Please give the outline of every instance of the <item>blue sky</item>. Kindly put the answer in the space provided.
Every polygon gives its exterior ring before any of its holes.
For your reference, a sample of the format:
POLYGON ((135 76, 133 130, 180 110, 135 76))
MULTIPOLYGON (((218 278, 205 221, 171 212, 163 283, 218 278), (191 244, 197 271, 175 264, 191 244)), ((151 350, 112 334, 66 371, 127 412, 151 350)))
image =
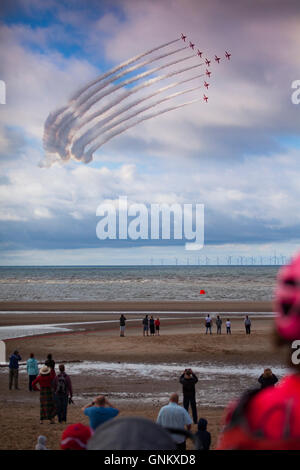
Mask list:
POLYGON ((96 209, 103 201, 116 201, 120 195, 126 195, 130 201, 146 204, 156 203, 205 204, 205 248, 194 256, 228 256, 232 254, 248 256, 267 256, 277 252, 288 256, 298 249, 300 236, 299 193, 300 106, 291 103, 292 81, 299 79, 300 9, 296 1, 251 2, 223 1, 169 0, 161 1, 129 0, 122 1, 38 0, 12 0, 2 2, 3 16, 1 26, 0 79, 5 81, 7 90, 6 105, 0 105, 0 236, 1 264, 148 264, 150 260, 186 258, 184 243, 169 243, 101 241, 96 237, 96 209), (205 91, 209 96, 209 104, 199 102, 143 122, 110 140, 95 152, 91 163, 69 159, 64 165, 60 160, 48 168, 39 166, 45 157, 43 145, 44 124, 49 114, 67 104, 73 94, 91 80, 129 58, 179 37, 182 31, 211 58, 215 53, 222 57, 220 65, 212 64, 211 86, 207 92, 203 88, 203 79, 196 81, 202 88, 175 102, 200 97, 205 91), (224 49, 232 52, 231 62, 225 61, 224 49))

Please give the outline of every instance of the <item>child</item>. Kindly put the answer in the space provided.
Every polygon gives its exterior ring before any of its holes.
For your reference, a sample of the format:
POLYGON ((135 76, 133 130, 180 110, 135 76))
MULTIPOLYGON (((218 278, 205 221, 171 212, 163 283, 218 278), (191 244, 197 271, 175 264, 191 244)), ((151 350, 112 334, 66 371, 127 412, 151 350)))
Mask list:
POLYGON ((227 334, 231 334, 231 322, 229 318, 228 318, 226 322, 226 330, 227 334))
POLYGON ((198 422, 198 430, 196 434, 202 446, 202 450, 209 450, 211 443, 211 435, 207 430, 207 420, 203 418, 200 418, 198 422))

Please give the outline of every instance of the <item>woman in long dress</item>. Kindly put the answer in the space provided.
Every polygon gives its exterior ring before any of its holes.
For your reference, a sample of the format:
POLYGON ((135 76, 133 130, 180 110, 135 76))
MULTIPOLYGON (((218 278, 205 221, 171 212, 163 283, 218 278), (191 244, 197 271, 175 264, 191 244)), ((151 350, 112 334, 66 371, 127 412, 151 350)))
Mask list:
POLYGON ((40 370, 40 372, 38 376, 32 383, 33 390, 40 391, 40 423, 42 424, 44 420, 50 420, 50 423, 53 424, 56 413, 53 390, 52 385, 53 379, 50 367, 44 365, 40 370), (38 384, 40 388, 37 387, 38 384))

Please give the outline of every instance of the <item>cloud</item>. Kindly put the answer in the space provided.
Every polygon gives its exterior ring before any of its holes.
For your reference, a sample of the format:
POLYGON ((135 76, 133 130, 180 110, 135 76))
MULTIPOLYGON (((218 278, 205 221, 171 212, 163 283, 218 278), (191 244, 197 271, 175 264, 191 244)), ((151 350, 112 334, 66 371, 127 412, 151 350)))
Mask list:
POLYGON ((101 9, 80 10, 76 1, 68 14, 64 5, 53 0, 48 6, 49 22, 45 25, 34 22, 40 2, 31 1, 18 3, 26 9, 27 21, 2 25, 1 32, 5 46, 0 49, 3 78, 7 84, 7 104, 0 116, 0 189, 1 207, 0 211, 2 250, 10 239, 10 249, 83 249, 100 246, 95 234, 97 205, 104 199, 114 199, 123 194, 138 202, 174 201, 204 203, 206 220, 205 240, 207 244, 251 244, 283 242, 300 238, 299 193, 299 151, 289 139, 299 135, 299 108, 291 103, 291 81, 299 78, 295 62, 300 47, 298 2, 262 2, 223 2, 215 0, 210 2, 144 1, 114 2, 113 9, 107 2, 101 9), (42 145, 43 125, 49 112, 64 104, 79 87, 112 66, 156 45, 178 37, 182 31, 211 57, 216 53, 223 56, 220 66, 214 63, 208 105, 202 102, 139 125, 116 138, 97 152, 95 162, 87 166, 75 163, 44 169, 37 167, 43 155, 42 145), (232 60, 228 63, 224 58, 224 48, 232 51, 232 60))

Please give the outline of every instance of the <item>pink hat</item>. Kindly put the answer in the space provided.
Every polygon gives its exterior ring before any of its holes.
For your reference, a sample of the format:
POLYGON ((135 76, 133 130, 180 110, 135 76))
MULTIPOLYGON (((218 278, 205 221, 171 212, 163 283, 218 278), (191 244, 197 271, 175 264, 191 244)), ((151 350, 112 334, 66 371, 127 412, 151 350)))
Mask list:
POLYGON ((92 435, 91 429, 87 426, 80 423, 76 423, 68 426, 62 433, 61 444, 61 449, 66 450, 86 450, 88 440, 89 440, 92 435))

